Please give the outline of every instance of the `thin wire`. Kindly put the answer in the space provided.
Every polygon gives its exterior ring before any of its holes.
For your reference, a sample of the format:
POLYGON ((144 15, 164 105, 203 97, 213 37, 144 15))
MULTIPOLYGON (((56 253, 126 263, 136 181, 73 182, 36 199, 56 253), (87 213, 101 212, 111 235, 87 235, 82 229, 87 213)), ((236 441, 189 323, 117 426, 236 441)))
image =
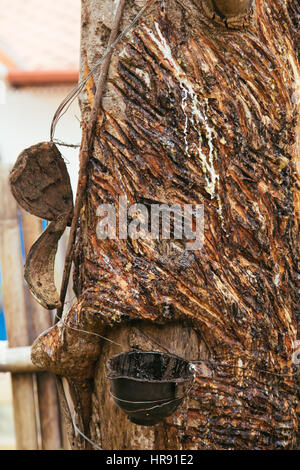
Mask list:
MULTIPOLYGON (((202 359, 200 360, 187 360, 190 364, 190 365, 194 366, 194 364, 205 362, 212 365, 215 364, 221 367, 230 367, 239 369, 247 371, 248 370, 263 372, 279 377, 287 377, 291 378, 299 375, 299 373, 291 374, 281 374, 269 371, 265 369, 257 368, 250 368, 228 364, 222 364, 212 359, 202 359)), ((72 327, 68 325, 63 321, 62 316, 58 316, 56 313, 55 317, 61 321, 64 326, 75 331, 96 336, 113 344, 119 347, 125 352, 123 349, 123 345, 115 341, 94 332, 90 332, 86 330, 72 327)), ((164 349, 167 350, 169 354, 176 356, 181 359, 186 360, 186 359, 178 355, 171 352, 166 347, 160 346, 164 349)), ((131 351, 132 350, 140 352, 141 350, 137 348, 131 347, 131 351)), ((156 341, 155 341, 158 346, 161 345, 156 341)))
POLYGON ((78 427, 75 422, 75 413, 73 417, 72 415, 72 420, 74 429, 88 442, 96 448, 102 451, 103 449, 96 443, 87 437, 78 427))
POLYGON ((72 144, 66 143, 58 139, 53 139, 53 141, 56 145, 68 147, 73 148, 80 148, 80 144, 72 144))
MULTIPOLYGON (((124 411, 128 413, 140 413, 143 411, 151 411, 156 409, 157 408, 161 408, 174 402, 175 401, 179 401, 186 397, 186 395, 181 396, 183 397, 177 398, 173 398, 173 399, 161 404, 162 405, 156 405, 152 406, 149 408, 140 408, 137 410, 126 410, 124 407, 124 411)), ((115 400, 120 401, 125 401, 120 399, 115 397, 111 392, 109 392, 110 394, 115 400)), ((146 402, 133 401, 129 401, 126 403, 144 403, 146 402)))
MULTIPOLYGON (((249 370, 249 368, 235 365, 228 364, 221 364, 220 362, 213 360, 218 358, 225 359, 221 356, 215 356, 214 359, 203 359, 196 361, 198 360, 191 360, 187 361, 193 366, 195 364, 205 362, 212 365, 216 364, 222 367, 224 365, 224 367, 231 367, 240 369, 245 370, 249 370)), ((137 328, 138 331, 147 339, 152 341, 152 342, 157 344, 160 348, 165 350, 170 354, 176 356, 181 359, 185 359, 184 358, 171 351, 166 347, 162 345, 155 339, 149 336, 139 329, 137 328)), ((257 371, 265 372, 272 375, 276 376, 285 377, 294 377, 298 375, 298 373, 292 374, 281 374, 269 371, 265 369, 257 368, 250 368, 250 370, 257 371)))
MULTIPOLYGON (((135 410, 135 412, 146 412, 158 408, 165 406, 171 403, 184 398, 189 395, 189 394, 193 388, 195 383, 199 383, 199 379, 197 378, 196 373, 199 374, 200 371, 195 367, 195 364, 205 362, 209 363, 213 363, 215 361, 206 360, 205 359, 198 361, 188 361, 191 367, 194 371, 192 384, 184 396, 177 398, 171 400, 165 403, 148 408, 135 410)), ((119 346, 123 351, 123 346, 119 343, 96 333, 81 329, 74 328, 66 324, 62 319, 58 317, 64 326, 70 329, 99 337, 113 344, 119 346)), ((84 439, 92 445, 99 450, 104 450, 85 435, 77 426, 73 417, 72 416, 72 420, 74 428, 84 439)), ((255 371, 262 371, 276 376, 293 377, 298 374, 291 375, 281 374, 274 373, 263 369, 254 368, 249 369, 255 371)), ((109 391, 110 395, 115 399, 123 402, 132 403, 139 403, 141 402, 128 401, 117 398, 109 391)), ((216 363, 222 366, 232 367, 236 367, 240 369, 247 370, 247 368, 243 368, 239 366, 229 365, 224 364, 216 363)), ((141 351, 135 348, 130 348, 133 350, 141 351)), ((185 360, 185 359, 177 355, 176 356, 178 357, 185 360)), ((170 355, 172 353, 169 351, 170 355)))
POLYGON ((193 375, 193 379, 191 385, 188 389, 184 395, 175 398, 163 403, 164 399, 151 401, 132 401, 121 399, 117 397, 109 390, 110 395, 116 400, 119 401, 126 403, 133 404, 160 403, 162 404, 158 405, 149 408, 134 410, 126 410, 128 411, 132 411, 136 412, 152 410, 152 409, 162 407, 173 402, 177 401, 182 400, 189 394, 193 387, 195 382, 195 375, 193 375))
MULTIPOLYGON (((124 403, 135 404, 145 404, 145 403, 149 404, 160 403, 160 404, 166 400, 164 399, 149 401, 143 400, 145 401, 131 401, 122 399, 117 397, 109 390, 110 395, 116 400, 124 403)), ((183 398, 184 397, 180 397, 171 400, 175 400, 183 398)), ((152 408, 147 408, 150 409, 152 408)), ((138 411, 140 411, 139 409, 138 411)))
POLYGON ((57 109, 52 120, 50 132, 50 140, 53 141, 55 129, 57 124, 59 120, 68 110, 71 105, 75 99, 80 93, 86 83, 89 79, 103 62, 108 55, 116 46, 131 30, 138 21, 143 14, 156 0, 148 0, 146 4, 141 9, 130 24, 120 33, 116 39, 105 51, 103 55, 96 63, 86 77, 81 80, 78 85, 73 88, 70 93, 66 96, 57 109))
MULTIPOLYGON (((119 343, 101 335, 97 333, 88 331, 83 329, 71 327, 72 326, 68 325, 63 321, 62 316, 57 315, 57 312, 55 315, 55 318, 59 320, 63 325, 64 326, 68 328, 77 332, 81 332, 87 334, 93 335, 105 340, 120 347, 122 350, 123 348, 123 346, 119 343)), ((134 349, 136 348, 131 348, 134 349)))

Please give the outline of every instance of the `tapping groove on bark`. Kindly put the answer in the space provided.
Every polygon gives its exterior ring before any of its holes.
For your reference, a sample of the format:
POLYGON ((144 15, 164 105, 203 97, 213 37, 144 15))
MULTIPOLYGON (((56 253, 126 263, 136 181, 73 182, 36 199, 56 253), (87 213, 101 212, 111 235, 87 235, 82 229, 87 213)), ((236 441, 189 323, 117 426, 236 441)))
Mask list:
MULTIPOLYGON (((95 377, 94 395, 77 385, 77 406, 83 407, 87 399, 92 410, 90 428, 92 437, 105 448, 144 448, 221 449, 285 449, 294 446, 297 429, 297 379, 283 376, 293 374, 292 354, 299 324, 296 281, 299 258, 299 182, 295 164, 299 147, 299 102, 300 96, 299 37, 300 4, 294 1, 256 0, 247 20, 232 25, 216 22, 208 16, 202 1, 169 1, 156 3, 152 12, 117 50, 113 60, 88 170, 88 186, 77 239, 74 282, 79 301, 63 318, 73 329, 67 329, 61 321, 37 340, 32 351, 33 361, 83 384, 95 377), (111 404, 104 378, 104 359, 114 351, 93 336, 73 330, 79 329, 109 335, 129 348, 133 339, 125 340, 136 322, 153 336, 156 330, 160 341, 191 359, 201 359, 204 345, 211 364, 199 374, 198 381, 184 407, 153 430, 123 424, 126 433, 118 438, 112 429, 106 437, 104 426, 109 422, 108 411, 121 422, 126 419, 111 404), (98 205, 102 203, 118 204, 119 196, 126 196, 129 204, 203 204, 205 212, 204 246, 201 251, 185 251, 186 240, 119 239, 99 240, 96 233, 98 205), (180 346, 165 341, 174 328, 188 328, 191 347, 201 340, 202 346, 189 356, 188 344, 180 346)), ((83 4, 83 45, 88 53, 82 57, 83 68, 91 67, 106 46, 97 39, 107 26, 100 13, 102 7, 86 0, 83 4), (92 13, 98 19, 90 24, 92 13)), ((91 79, 81 103, 83 117, 88 114, 95 90, 91 79)), ((127 6, 124 25, 134 16, 133 6, 127 6)), ((160 348, 139 338, 137 344, 146 348, 160 348)), ((84 416, 86 430, 90 417, 84 416)))

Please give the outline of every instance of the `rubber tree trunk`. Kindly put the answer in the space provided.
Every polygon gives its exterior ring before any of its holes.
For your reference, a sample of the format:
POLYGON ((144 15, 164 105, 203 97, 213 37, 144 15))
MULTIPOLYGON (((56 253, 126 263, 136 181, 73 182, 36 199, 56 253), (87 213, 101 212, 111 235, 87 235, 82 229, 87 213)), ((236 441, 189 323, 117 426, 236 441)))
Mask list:
MULTIPOLYGON (((296 270, 299 259, 297 210, 299 206, 296 163, 300 140, 299 125, 300 72, 299 65, 299 3, 293 0, 257 0, 240 2, 233 0, 165 0, 154 4, 135 29, 118 45, 114 54, 88 169, 88 186, 77 238, 74 282, 79 301, 57 326, 38 339, 33 348, 33 361, 69 378, 79 425, 97 444, 106 449, 284 449, 294 447, 297 433, 297 386, 293 364, 293 353, 297 335, 296 270), (148 428, 132 424, 114 404, 109 392, 105 363, 107 358, 131 347, 174 352, 191 360, 208 360, 199 364, 195 386, 179 410, 160 425, 148 428), (204 242, 201 250, 186 250, 186 240, 138 238, 100 240, 97 234, 97 207, 103 203, 118 205, 120 196, 126 197, 128 207, 137 202, 150 209, 152 204, 204 205, 204 242), (117 346, 78 329, 103 335, 123 346, 117 346)), ((82 76, 86 75, 105 50, 117 1, 82 0, 82 76)), ((81 105, 83 120, 87 120, 95 89, 93 81, 89 80, 81 105)), ((123 29, 145 2, 127 2, 122 25, 123 29)))

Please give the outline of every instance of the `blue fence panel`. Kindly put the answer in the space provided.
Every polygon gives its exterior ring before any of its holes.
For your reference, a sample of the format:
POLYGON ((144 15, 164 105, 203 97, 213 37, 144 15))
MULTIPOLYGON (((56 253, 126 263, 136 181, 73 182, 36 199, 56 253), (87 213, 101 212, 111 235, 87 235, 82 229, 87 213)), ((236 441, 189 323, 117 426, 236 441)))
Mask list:
POLYGON ((0 267, 0 340, 5 340, 7 339, 5 323, 4 315, 2 305, 2 280, 1 269, 1 265, 0 267))
MULTIPOLYGON (((2 284, 1 265, 0 267, 0 341, 2 340, 6 340, 7 338, 5 322, 5 318, 2 305, 2 284)), ((25 254, 23 236, 22 223, 21 219, 20 214, 18 215, 19 219, 20 235, 21 249, 21 253, 23 261, 23 265, 25 262, 25 254)), ((47 222, 48 221, 44 220, 42 221, 42 225, 43 231, 47 226, 47 222)))
POLYGON ((1 310, 0 315, 0 341, 6 340, 7 339, 5 323, 4 314, 1 310))

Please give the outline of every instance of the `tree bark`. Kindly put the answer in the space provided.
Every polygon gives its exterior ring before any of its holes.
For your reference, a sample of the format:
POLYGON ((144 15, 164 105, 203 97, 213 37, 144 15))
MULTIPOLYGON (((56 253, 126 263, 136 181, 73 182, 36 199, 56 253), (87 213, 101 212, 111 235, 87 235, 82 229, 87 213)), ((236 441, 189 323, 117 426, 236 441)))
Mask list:
MULTIPOLYGON (((88 168, 88 184, 77 237, 74 282, 78 301, 57 325, 40 337, 33 346, 32 357, 35 363, 69 378, 80 426, 97 444, 106 449, 288 449, 295 445, 297 430, 297 382, 292 360, 299 322, 297 315, 297 289, 299 187, 296 160, 299 149, 299 25, 300 5, 296 1, 264 0, 243 3, 242 12, 225 15, 235 9, 234 0, 217 2, 202 0, 165 0, 156 3, 135 29, 115 49, 88 168), (131 347, 153 350, 167 350, 192 360, 210 360, 199 365, 196 384, 182 407, 162 424, 149 428, 133 425, 112 402, 106 378, 105 362, 108 357, 131 347), (204 244, 200 251, 186 251, 186 240, 120 239, 98 240, 96 210, 101 203, 118 204, 120 196, 126 197, 129 205, 140 202, 150 209, 151 204, 203 204, 205 213, 204 244), (121 349, 88 333, 101 334, 121 344, 121 349)), ((82 76, 86 75, 105 50, 116 4, 111 1, 82 0, 82 76)), ((83 120, 87 121, 95 91, 91 78, 81 102, 83 120)), ((141 0, 126 5, 122 30, 145 2, 141 0)))

